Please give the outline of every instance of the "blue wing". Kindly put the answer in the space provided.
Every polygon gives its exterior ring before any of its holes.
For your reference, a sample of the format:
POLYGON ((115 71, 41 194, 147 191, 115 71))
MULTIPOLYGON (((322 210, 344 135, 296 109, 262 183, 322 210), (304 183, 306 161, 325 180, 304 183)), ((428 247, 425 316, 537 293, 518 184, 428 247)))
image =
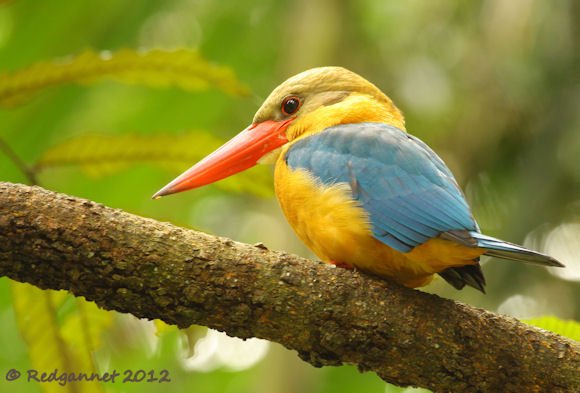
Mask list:
POLYGON ((463 195, 450 171, 439 157, 423 142, 393 126, 381 123, 359 123, 334 126, 319 133, 300 140, 291 146, 284 157, 291 169, 301 168, 307 171, 324 184, 346 183, 350 185, 352 195, 368 213, 371 220, 373 235, 382 242, 401 252, 406 252, 443 232, 455 230, 479 231, 463 195))

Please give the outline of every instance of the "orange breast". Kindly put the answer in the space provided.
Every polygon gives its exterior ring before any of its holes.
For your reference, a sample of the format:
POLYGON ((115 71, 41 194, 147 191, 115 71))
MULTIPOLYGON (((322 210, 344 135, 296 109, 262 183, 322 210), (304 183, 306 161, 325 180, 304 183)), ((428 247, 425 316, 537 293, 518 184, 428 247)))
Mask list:
POLYGON ((432 275, 449 267, 472 264, 474 259, 483 253, 481 249, 468 248, 446 240, 432 239, 407 253, 398 252, 374 238, 366 211, 353 200, 348 185, 338 184, 329 187, 318 183, 305 170, 290 170, 283 160, 284 150, 277 162, 275 173, 275 184, 276 194, 284 214, 299 237, 322 261, 330 262, 346 263, 364 271, 383 276, 410 287, 416 287, 428 284, 432 280, 432 275))

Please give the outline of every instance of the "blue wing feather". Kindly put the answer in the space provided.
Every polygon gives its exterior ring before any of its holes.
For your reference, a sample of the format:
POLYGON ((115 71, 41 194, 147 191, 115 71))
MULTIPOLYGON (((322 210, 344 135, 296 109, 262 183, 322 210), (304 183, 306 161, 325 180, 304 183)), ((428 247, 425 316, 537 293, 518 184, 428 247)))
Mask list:
POLYGON ((353 196, 369 214, 374 237, 399 251, 406 252, 445 231, 456 230, 479 231, 463 195, 450 171, 439 157, 423 142, 395 127, 381 123, 358 123, 333 126, 319 133, 300 140, 291 146, 284 157, 291 169, 303 168, 324 184, 346 183, 351 185, 353 196))

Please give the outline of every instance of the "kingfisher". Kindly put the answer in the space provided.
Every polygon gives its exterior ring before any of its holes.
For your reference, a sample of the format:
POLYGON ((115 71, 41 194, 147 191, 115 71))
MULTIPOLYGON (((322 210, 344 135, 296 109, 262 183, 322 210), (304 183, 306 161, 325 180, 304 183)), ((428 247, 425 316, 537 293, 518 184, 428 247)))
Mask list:
POLYGON ((320 67, 305 71, 290 78, 274 89, 256 113, 251 124, 239 134, 169 183, 153 196, 155 198, 207 185, 247 169, 259 163, 274 163, 275 194, 288 221, 300 239, 323 261, 343 268, 356 269, 386 278, 412 288, 427 285, 437 274, 457 289, 462 289, 467 285, 485 293, 485 279, 478 260, 483 255, 547 266, 565 266, 552 257, 481 233, 463 193, 450 170, 438 155, 422 141, 406 132, 404 118, 401 112, 381 90, 361 76, 342 67, 320 67))

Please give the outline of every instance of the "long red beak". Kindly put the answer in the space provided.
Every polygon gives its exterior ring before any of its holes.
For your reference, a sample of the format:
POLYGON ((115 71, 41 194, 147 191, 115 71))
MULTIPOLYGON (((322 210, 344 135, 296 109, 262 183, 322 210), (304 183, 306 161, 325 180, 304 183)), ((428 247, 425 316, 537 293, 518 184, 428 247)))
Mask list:
POLYGON ((257 164, 258 160, 265 155, 288 142, 285 133, 286 129, 294 118, 282 121, 267 120, 261 123, 251 125, 206 157, 165 186, 152 197, 155 198, 188 190, 212 183, 247 169, 257 164))

